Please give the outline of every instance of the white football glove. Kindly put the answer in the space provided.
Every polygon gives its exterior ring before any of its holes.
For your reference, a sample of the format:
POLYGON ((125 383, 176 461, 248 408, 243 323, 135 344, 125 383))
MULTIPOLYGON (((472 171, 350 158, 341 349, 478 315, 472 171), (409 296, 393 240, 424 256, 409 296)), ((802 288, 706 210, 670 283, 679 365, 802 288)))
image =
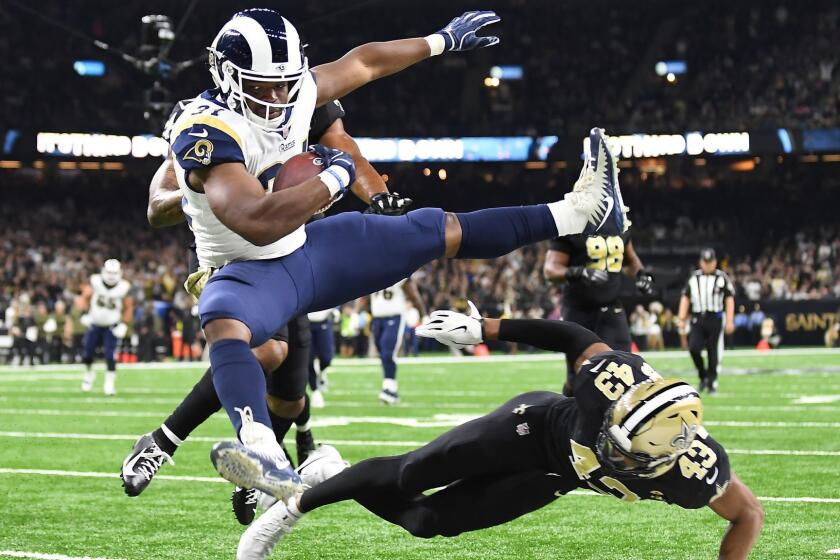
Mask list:
POLYGON ((86 327, 90 327, 92 324, 92 318, 88 313, 84 313, 86 314, 81 315, 79 320, 82 325, 86 327))
POLYGON ((432 338, 445 345, 459 349, 463 349, 483 342, 482 331, 482 320, 476 306, 469 300, 470 316, 452 311, 435 311, 420 325, 416 329, 416 334, 421 337, 432 338))
POLYGON ((112 334, 118 339, 123 339, 127 335, 128 329, 127 325, 123 321, 112 328, 112 334))

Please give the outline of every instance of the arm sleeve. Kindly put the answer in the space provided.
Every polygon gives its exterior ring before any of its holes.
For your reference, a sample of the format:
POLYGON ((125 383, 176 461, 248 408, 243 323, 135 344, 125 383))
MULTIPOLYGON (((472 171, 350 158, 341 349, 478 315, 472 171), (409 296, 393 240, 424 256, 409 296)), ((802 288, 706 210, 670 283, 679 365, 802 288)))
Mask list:
POLYGON ((516 319, 500 321, 499 339, 506 341, 524 343, 541 349, 566 353, 574 362, 589 346, 603 341, 596 334, 582 326, 572 322, 534 319, 516 319))
POLYGON ((337 120, 344 117, 346 113, 339 100, 334 100, 320 107, 316 108, 311 121, 309 136, 308 140, 310 144, 316 144, 331 125, 337 120))

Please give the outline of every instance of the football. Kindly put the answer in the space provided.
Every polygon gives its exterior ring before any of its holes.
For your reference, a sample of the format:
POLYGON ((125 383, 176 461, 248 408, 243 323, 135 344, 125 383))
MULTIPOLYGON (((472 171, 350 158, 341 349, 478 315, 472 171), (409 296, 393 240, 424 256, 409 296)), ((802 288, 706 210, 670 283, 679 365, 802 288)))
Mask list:
POLYGON ((308 151, 295 155, 282 164, 275 177, 272 188, 273 193, 290 187, 298 185, 306 180, 315 176, 324 170, 324 166, 320 157, 313 153, 308 151))

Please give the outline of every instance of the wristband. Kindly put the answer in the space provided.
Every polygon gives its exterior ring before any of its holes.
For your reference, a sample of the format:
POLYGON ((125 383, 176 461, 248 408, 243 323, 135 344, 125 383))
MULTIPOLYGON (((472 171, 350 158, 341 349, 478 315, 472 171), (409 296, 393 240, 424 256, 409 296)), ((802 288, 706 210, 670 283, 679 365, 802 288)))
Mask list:
POLYGON ((431 52, 430 56, 435 56, 439 55, 443 53, 445 49, 445 39, 440 33, 436 33, 431 35, 424 37, 425 41, 428 43, 431 52))
POLYGON ((328 190, 331 198, 346 189, 349 178, 347 171, 339 166, 333 166, 329 167, 320 173, 319 173, 318 177, 328 190))

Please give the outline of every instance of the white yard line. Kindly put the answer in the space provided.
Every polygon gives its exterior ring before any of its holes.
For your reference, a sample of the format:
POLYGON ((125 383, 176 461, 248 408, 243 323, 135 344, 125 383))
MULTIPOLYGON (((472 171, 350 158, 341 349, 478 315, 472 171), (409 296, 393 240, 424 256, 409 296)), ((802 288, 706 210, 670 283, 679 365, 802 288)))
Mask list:
MULTIPOLYGON (((40 476, 57 476, 91 478, 116 478, 120 475, 116 473, 74 471, 39 469, 24 469, 0 468, 0 474, 40 476)), ((800 497, 760 497, 759 500, 767 502, 817 503, 840 503, 840 498, 800 497)), ((175 476, 170 475, 157 475, 155 479, 189 482, 216 483, 229 483, 220 477, 175 476)), ((595 492, 584 490, 576 490, 569 493, 569 495, 580 496, 603 496, 595 492)))
MULTIPOLYGON (((495 355, 479 358, 468 356, 440 356, 399 358, 399 363, 408 365, 417 364, 455 364, 468 363, 473 364, 523 362, 564 362, 563 353, 543 353, 539 354, 495 355)), ((840 355, 840 349, 818 348, 787 348, 764 352, 746 349, 740 350, 732 350, 725 352, 728 358, 739 357, 804 356, 813 356, 840 355)), ((120 364, 119 368, 123 370, 169 369, 190 371, 196 369, 207 369, 209 362, 151 362, 153 363, 120 364)), ((51 371, 65 372, 76 371, 83 372, 84 366, 79 364, 55 365, 39 366, 0 366, 0 372, 51 371)), ((338 368, 346 368, 380 366, 379 358, 370 358, 352 359, 336 358, 332 364, 338 368)), ((641 353, 654 362, 659 358, 688 358, 688 352, 677 350, 659 352, 641 353)))
MULTIPOLYGON (((0 431, 0 438, 86 440, 113 441, 134 441, 138 438, 138 434, 115 434, 40 432, 6 431, 0 431)), ((727 453, 733 455, 799 456, 820 457, 840 457, 840 451, 814 450, 781 450, 759 449, 727 449, 727 453)), ((337 446, 360 447, 419 447, 429 442, 423 441, 401 440, 352 440, 325 438, 318 438, 322 442, 337 446)), ((229 434, 217 436, 192 436, 185 442, 204 443, 213 443, 230 438, 229 434)), ((294 439, 290 439, 285 442, 289 444, 294 443, 294 439)))
MULTIPOLYGON (((454 427, 479 416, 472 414, 435 414, 431 418, 407 417, 353 416, 329 416, 323 415, 313 421, 313 426, 344 426, 352 424, 365 423, 393 425, 415 428, 444 427, 454 427)), ((106 417, 161 417, 166 413, 154 411, 118 411, 114 410, 96 411, 90 410, 56 409, 0 408, 0 415, 106 417)), ((706 421, 704 425, 716 427, 753 428, 840 428, 840 422, 817 422, 811 421, 797 422, 775 421, 706 421)), ((417 405, 421 408, 447 408, 447 406, 417 405)), ((223 414, 217 414, 211 418, 224 418, 223 414)))
POLYGON ((36 552, 4 550, 0 550, 0 557, 22 558, 38 560, 119 560, 99 557, 95 558, 87 556, 79 557, 69 556, 61 554, 52 554, 36 552))
POLYGON ((831 549, 826 552, 828 554, 840 554, 840 548, 834 548, 836 549, 831 549))

